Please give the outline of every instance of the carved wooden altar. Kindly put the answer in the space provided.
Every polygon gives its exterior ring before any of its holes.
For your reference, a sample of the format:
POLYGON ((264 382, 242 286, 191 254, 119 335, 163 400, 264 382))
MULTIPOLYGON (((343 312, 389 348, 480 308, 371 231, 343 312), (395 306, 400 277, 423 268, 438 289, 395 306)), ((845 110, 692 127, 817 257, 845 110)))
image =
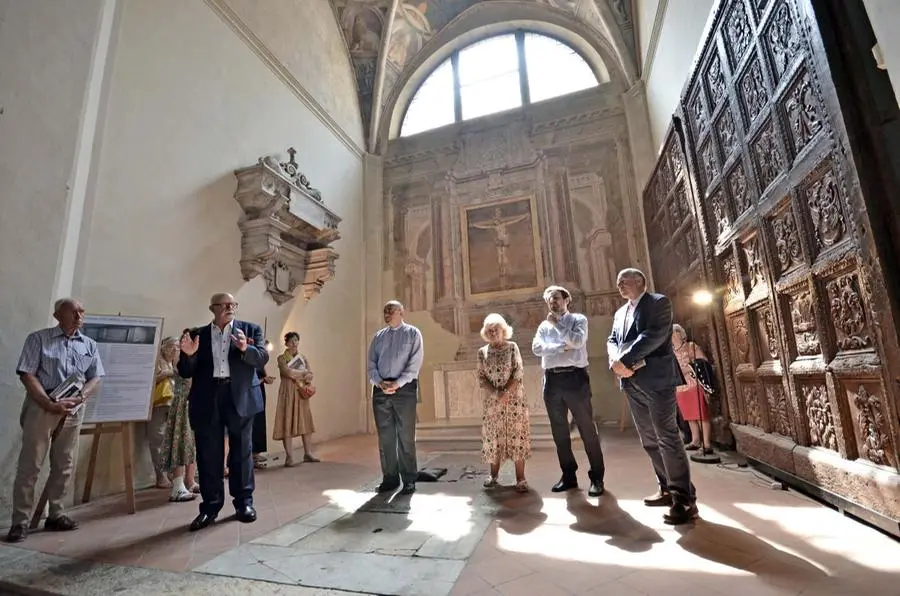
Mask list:
POLYGON ((813 7, 804 0, 729 0, 718 3, 711 29, 682 97, 661 156, 643 195, 648 238, 667 238, 650 246, 657 288, 673 296, 677 319, 691 323, 702 344, 712 345, 726 398, 720 411, 729 422, 741 453, 839 498, 890 519, 900 520, 897 389, 889 370, 897 370, 898 338, 882 264, 875 250, 877 227, 871 226, 869 200, 862 192, 813 7), (690 293, 701 287, 716 289, 718 299, 711 313, 700 313, 689 304, 690 293))
POLYGON ((281 163, 273 156, 261 157, 256 165, 234 171, 239 183, 234 197, 244 210, 238 223, 242 236, 241 273, 246 281, 263 274, 267 290, 277 304, 282 304, 293 298, 297 286, 301 285, 304 298, 308 300, 320 292, 325 283, 333 279, 338 253, 328 245, 339 238, 338 225, 341 219, 323 204, 320 192, 311 186, 305 175, 300 172, 295 161, 295 151, 291 147, 289 162, 281 163))

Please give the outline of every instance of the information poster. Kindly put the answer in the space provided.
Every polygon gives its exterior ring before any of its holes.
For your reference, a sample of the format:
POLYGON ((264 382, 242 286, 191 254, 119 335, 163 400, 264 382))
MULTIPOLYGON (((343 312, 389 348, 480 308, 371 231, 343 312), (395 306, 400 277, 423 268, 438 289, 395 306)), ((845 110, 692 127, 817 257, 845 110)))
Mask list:
POLYGON ((105 374, 98 393, 87 399, 84 424, 119 422, 146 421, 150 416, 155 366, 163 323, 163 318, 99 315, 86 315, 81 332, 97 342, 105 374))

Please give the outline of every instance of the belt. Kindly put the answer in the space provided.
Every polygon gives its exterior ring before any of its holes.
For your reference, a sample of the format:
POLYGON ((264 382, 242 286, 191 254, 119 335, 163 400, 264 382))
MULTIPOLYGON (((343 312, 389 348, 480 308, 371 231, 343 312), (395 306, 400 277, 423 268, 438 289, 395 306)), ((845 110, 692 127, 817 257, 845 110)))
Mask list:
POLYGON ((546 369, 546 372, 553 374, 568 373, 579 371, 583 371, 583 367, 569 366, 567 367, 557 367, 546 369))
POLYGON ((214 377, 214 383, 221 385, 230 383, 231 380, 230 377, 214 377))

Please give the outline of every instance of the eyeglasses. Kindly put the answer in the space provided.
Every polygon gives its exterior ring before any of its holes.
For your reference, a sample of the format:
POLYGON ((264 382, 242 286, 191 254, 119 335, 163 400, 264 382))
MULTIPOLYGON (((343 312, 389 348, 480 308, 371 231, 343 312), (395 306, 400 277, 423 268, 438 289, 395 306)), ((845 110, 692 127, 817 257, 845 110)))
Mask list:
POLYGON ((226 308, 230 307, 234 309, 238 309, 238 303, 236 302, 227 302, 223 303, 215 303, 211 304, 211 306, 216 307, 221 307, 226 308))

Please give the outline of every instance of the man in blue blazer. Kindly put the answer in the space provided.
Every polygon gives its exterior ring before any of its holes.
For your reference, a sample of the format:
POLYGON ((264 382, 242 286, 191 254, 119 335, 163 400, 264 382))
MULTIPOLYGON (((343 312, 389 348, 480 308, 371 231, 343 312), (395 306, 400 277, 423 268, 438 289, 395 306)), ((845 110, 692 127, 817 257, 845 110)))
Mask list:
POLYGON ((211 324, 193 330, 181 338, 181 353, 177 370, 182 377, 193 379, 189 395, 189 418, 196 440, 198 473, 202 500, 199 514, 190 525, 190 531, 196 531, 213 524, 224 504, 224 437, 227 430, 229 440, 229 488, 238 521, 251 524, 258 517, 252 503, 255 485, 252 452, 252 430, 254 417, 263 407, 259 386, 254 384, 258 370, 268 362, 269 354, 265 349, 262 331, 258 325, 233 319, 238 303, 231 294, 219 293, 211 297, 209 309, 214 317, 211 324))
POLYGON ((646 278, 640 270, 629 268, 620 272, 616 281, 621 296, 628 301, 615 314, 612 331, 607 342, 610 368, 620 379, 621 387, 625 391, 642 445, 650 458, 659 484, 658 493, 643 500, 647 506, 669 506, 669 512, 663 516, 665 522, 674 525, 686 523, 697 517, 696 495, 690 476, 690 468, 677 423, 676 387, 685 383, 671 344, 673 319, 671 302, 665 295, 646 292, 646 278))

